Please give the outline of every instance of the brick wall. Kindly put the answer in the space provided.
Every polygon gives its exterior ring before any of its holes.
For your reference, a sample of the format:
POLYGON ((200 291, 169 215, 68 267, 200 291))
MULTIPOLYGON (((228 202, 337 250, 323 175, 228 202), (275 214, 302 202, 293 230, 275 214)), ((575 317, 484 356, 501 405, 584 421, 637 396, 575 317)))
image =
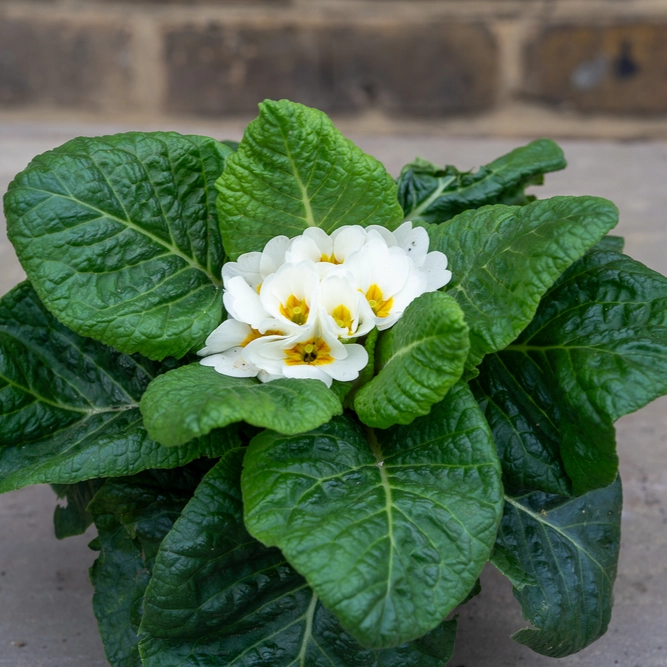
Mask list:
POLYGON ((392 119, 449 119, 507 115, 520 119, 525 108, 549 114, 564 111, 573 122, 601 113, 607 118, 654 123, 667 133, 667 0, 189 0, 120 1, 116 0, 0 0, 0 111, 92 112, 109 116, 130 113, 151 116, 193 116, 213 118, 232 115, 253 115, 260 99, 288 97, 339 115, 360 116, 370 113, 392 119))

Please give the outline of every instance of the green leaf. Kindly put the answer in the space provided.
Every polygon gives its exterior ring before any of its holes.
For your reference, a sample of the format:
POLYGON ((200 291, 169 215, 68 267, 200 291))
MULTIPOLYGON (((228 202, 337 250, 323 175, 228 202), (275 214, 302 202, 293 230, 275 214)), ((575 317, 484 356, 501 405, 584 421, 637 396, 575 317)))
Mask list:
POLYGON ((468 365, 477 366, 485 354, 500 350, 513 341, 533 317, 540 300, 547 290, 564 271, 594 245, 618 222, 618 211, 612 203, 596 197, 556 197, 520 207, 495 206, 463 213, 439 228, 431 248, 444 252, 448 257, 453 276, 447 291, 459 302, 470 330, 471 349, 468 365))
POLYGON ((292 566, 304 576, 327 608, 337 615, 343 627, 365 646, 377 648, 394 646, 418 637, 437 626, 470 591, 490 554, 502 511, 500 469, 490 431, 468 387, 462 383, 455 386, 441 403, 435 405, 429 416, 418 419, 408 427, 396 427, 376 433, 365 429, 350 417, 337 418, 314 432, 290 438, 266 431, 251 442, 246 455, 242 480, 246 525, 250 533, 269 546, 279 546, 292 566))
POLYGON ((525 575, 535 580, 536 584, 515 588, 514 594, 521 604, 523 615, 536 628, 525 628, 513 635, 513 639, 542 654, 554 657, 563 657, 583 649, 605 633, 610 619, 619 548, 622 496, 620 479, 610 486, 573 499, 537 492, 518 497, 506 497, 505 511, 498 537, 498 545, 520 563, 525 575))
POLYGON ((200 345, 222 319, 221 287, 222 246, 214 204, 214 183, 223 170, 231 149, 209 138, 168 133, 129 133, 96 138, 78 138, 35 158, 12 182, 4 199, 8 233, 23 266, 46 306, 66 325, 82 336, 89 336, 126 353, 139 352, 153 359, 180 357, 200 345))
POLYGON ((428 414, 433 404, 439 402, 453 385, 461 378, 469 350, 468 329, 459 306, 451 296, 437 292, 424 294, 411 303, 396 325, 383 334, 378 344, 377 361, 381 368, 379 374, 358 391, 354 400, 354 407, 360 419, 371 427, 386 428, 395 424, 408 424, 419 416, 428 414))
MULTIPOLYGON (((558 414, 557 426, 561 457, 576 495, 610 484, 615 479, 618 467, 613 421, 639 408, 667 392, 667 279, 630 258, 612 251, 595 250, 569 269, 544 298, 534 320, 517 341, 498 354, 510 375, 518 379, 541 376, 540 385, 549 389, 558 414)), ((522 387, 527 397, 516 391, 516 402, 512 409, 523 413, 535 389, 529 384, 522 387)))
POLYGON ((146 427, 152 438, 169 447, 185 444, 195 437, 206 435, 213 430, 239 421, 289 434, 293 434, 315 428, 342 411, 340 399, 319 380, 284 379, 263 383, 253 378, 234 378, 216 372, 213 368, 194 363, 168 372, 151 383, 142 398, 140 404, 146 427))
POLYGON ((100 488, 105 480, 94 479, 70 485, 51 485, 58 498, 67 500, 65 506, 57 505, 54 512, 54 526, 56 539, 60 539, 83 534, 93 522, 93 517, 87 509, 89 503, 100 488))
POLYGON ((478 578, 470 591, 464 600, 459 605, 465 605, 471 600, 482 592, 481 580, 478 578))
POLYGON ((233 259, 246 252, 261 251, 269 240, 278 235, 297 236, 310 226, 321 227, 328 233, 343 225, 362 225, 379 224, 393 230, 400 222, 403 214, 396 198, 396 185, 381 163, 364 153, 349 140, 342 136, 324 113, 286 100, 262 102, 259 116, 246 129, 244 137, 236 153, 228 159, 227 168, 216 184, 219 193, 217 203, 224 246, 228 255, 233 259))
POLYGON ((168 468, 180 466, 199 456, 217 456, 238 441, 234 430, 219 432, 178 449, 167 449, 150 439, 144 428, 138 406, 140 398, 150 380, 171 366, 148 360, 138 355, 128 356, 90 339, 84 339, 60 324, 46 309, 29 283, 24 282, 0 299, 0 493, 36 483, 70 484, 94 478, 127 475, 149 468, 168 468))
POLYGON ((232 150, 234 153, 237 149, 238 151, 239 142, 234 140, 221 140, 220 144, 221 143, 232 150))
POLYGON ((504 485, 516 491, 532 491, 537 490, 560 495, 572 495, 572 486, 560 454, 560 436, 561 412, 558 406, 557 390, 536 364, 528 360, 518 363, 514 357, 504 353, 487 355, 480 367, 480 376, 470 384, 492 430, 503 472, 504 485))
POLYGON ((151 574, 158 546, 191 496, 203 471, 200 466, 193 466, 192 470, 182 469, 167 472, 149 471, 133 477, 108 480, 89 505, 99 534, 97 546, 101 553, 89 572, 94 587, 93 606, 108 659, 113 667, 141 667, 137 632, 141 621, 143 596, 151 574))
POLYGON ((495 566, 498 571, 509 579, 515 589, 520 591, 526 586, 533 586, 537 585, 536 579, 526 572, 517 556, 499 543, 496 543, 493 550, 489 561, 495 566))
POLYGON ((326 610, 300 575, 290 568, 279 550, 264 547, 247 533, 243 523, 243 509, 239 483, 243 449, 227 453, 202 481, 195 494, 162 544, 145 598, 140 649, 145 667, 193 667, 203 665, 237 667, 254 665, 347 667, 352 664, 373 667, 444 667, 453 650, 455 621, 447 621, 418 641, 394 649, 375 651, 362 648, 342 629, 334 616, 326 610))
POLYGON ((458 171, 454 166, 441 167, 420 158, 404 167, 398 180, 398 198, 407 220, 441 223, 468 209, 474 209, 491 204, 526 204, 528 200, 523 189, 532 184, 541 184, 545 173, 565 168, 566 164, 562 151, 552 140, 541 139, 516 149, 481 168, 475 173, 458 171))
POLYGON ((599 250, 616 251, 614 252, 622 253, 625 245, 625 241, 624 237, 617 236, 611 235, 605 235, 600 241, 593 249, 599 250))

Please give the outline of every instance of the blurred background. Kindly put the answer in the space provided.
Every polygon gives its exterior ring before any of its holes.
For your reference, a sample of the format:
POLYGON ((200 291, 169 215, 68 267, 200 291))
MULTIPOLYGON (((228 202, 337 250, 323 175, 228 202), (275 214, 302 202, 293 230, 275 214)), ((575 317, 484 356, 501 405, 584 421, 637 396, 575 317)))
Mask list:
POLYGON ((143 0, 0 0, 0 114, 22 118, 87 119, 154 123, 166 118, 241 119, 241 128, 263 98, 287 98, 320 108, 340 120, 346 131, 430 133, 454 135, 550 136, 636 138, 667 137, 667 0, 143 0))
MULTIPOLYGON (((559 140, 569 162, 568 170, 548 175, 544 186, 534 191, 538 196, 591 194, 610 198, 618 204, 622 218, 617 233, 625 236, 628 254, 667 274, 667 0, 189 0, 0 0, 0 194, 32 157, 79 135, 94 135, 136 129, 169 129, 206 134, 221 139, 238 139, 264 98, 286 98, 325 110, 344 133, 383 162, 394 176, 416 155, 464 169, 475 168, 534 138, 549 136, 559 140)), ((57 543, 51 523, 54 499, 49 487, 32 487, 0 496, 0 664, 17 667, 101 667, 106 665, 91 608, 87 568, 96 556, 85 547, 95 533, 57 543)), ((625 497, 622 544, 614 614, 608 635, 581 653, 558 661, 559 667, 667 667, 667 398, 620 421, 618 438, 625 497)), ((489 567, 483 575, 483 592, 461 611, 456 654, 450 667, 547 667, 556 663, 509 640, 509 635, 525 625, 508 582, 489 567)), ((0 216, 0 295, 24 278, 0 216)))

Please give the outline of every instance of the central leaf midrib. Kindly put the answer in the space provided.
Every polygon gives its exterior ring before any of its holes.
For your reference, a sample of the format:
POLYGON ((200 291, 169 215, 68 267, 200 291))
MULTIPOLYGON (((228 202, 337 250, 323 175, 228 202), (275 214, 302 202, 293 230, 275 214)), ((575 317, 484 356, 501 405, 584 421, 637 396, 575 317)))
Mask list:
MULTIPOLYGON (((62 374, 57 372, 55 366, 47 357, 51 355, 42 354, 31 345, 17 335, 17 333, 12 332, 8 326, 0 324, 0 334, 4 335, 20 344, 41 361, 46 361, 47 365, 51 365, 51 371, 71 388, 74 392, 83 397, 80 388, 62 374)), ((66 332, 54 329, 52 333, 61 335, 72 346, 85 358, 89 360, 100 372, 108 378, 113 385, 124 394, 128 401, 125 405, 133 407, 138 407, 133 398, 128 392, 106 369, 101 366, 86 352, 80 347, 68 336, 66 332)), ((145 368, 139 366, 132 356, 127 356, 127 358, 133 361, 137 367, 140 367, 144 373, 149 374, 145 368)), ((26 388, 27 393, 33 394, 39 401, 43 398, 26 388)), ((22 385, 11 383, 18 388, 22 388, 22 385)), ((48 398, 43 400, 48 403, 48 398)))
POLYGON ((306 623, 300 651, 297 658, 300 667, 307 667, 306 662, 307 647, 312 635, 313 622, 316 605, 317 605, 318 597, 313 591, 312 597, 305 616, 306 623))
POLYGON ((304 206, 305 216, 303 219, 309 227, 315 227, 318 225, 315 221, 306 186, 301 179, 298 168, 290 150, 287 139, 283 131, 283 127, 279 127, 285 148, 286 152, 286 156, 292 169, 293 176, 301 192, 301 200, 304 206))
POLYGON ((429 206, 443 194, 448 186, 456 179, 453 175, 448 177, 441 177, 437 179, 441 182, 439 184, 431 195, 430 195, 409 212, 405 214, 405 221, 408 221, 412 217, 418 216, 423 212, 428 209, 429 206))
POLYGON ((127 404, 107 407, 81 408, 69 405, 61 404, 42 396, 35 391, 16 382, 1 373, 0 378, 9 385, 21 391, 34 397, 39 402, 47 404, 58 409, 71 412, 75 412, 87 415, 92 415, 113 412, 120 412, 132 409, 138 408, 138 404, 127 404))
POLYGON ((366 427, 369 445, 373 454, 376 459, 382 485, 385 495, 385 509, 388 524, 387 535, 390 544, 387 567, 387 581, 385 599, 385 606, 387 601, 391 594, 391 587, 393 578, 394 556, 396 549, 393 532, 393 504, 391 486, 384 465, 384 455, 378 441, 374 430, 370 427, 366 427))
MULTIPOLYGON (((204 273, 211 281, 214 285, 218 286, 222 285, 222 281, 209 272, 206 267, 201 266, 193 257, 190 257, 175 246, 174 246, 128 219, 126 220, 72 196, 32 187, 21 185, 21 189, 34 191, 69 200, 100 215, 100 217, 107 218, 115 221, 130 228, 165 248, 171 253, 179 257, 196 269, 204 273)), ((166 220, 168 229, 169 227, 168 221, 166 220)))
POLYGON ((436 334, 432 334, 403 346, 391 355, 388 360, 384 363, 383 368, 388 367, 391 362, 398 358, 407 354, 413 349, 427 343, 441 338, 443 334, 437 333, 436 334))
POLYGON ((581 553, 585 554, 601 571, 607 580, 609 579, 606 569, 581 544, 558 526, 548 521, 543 517, 520 503, 510 496, 504 495, 505 501, 509 503, 514 507, 516 511, 525 513, 532 518, 540 525, 549 527, 569 542, 581 553))

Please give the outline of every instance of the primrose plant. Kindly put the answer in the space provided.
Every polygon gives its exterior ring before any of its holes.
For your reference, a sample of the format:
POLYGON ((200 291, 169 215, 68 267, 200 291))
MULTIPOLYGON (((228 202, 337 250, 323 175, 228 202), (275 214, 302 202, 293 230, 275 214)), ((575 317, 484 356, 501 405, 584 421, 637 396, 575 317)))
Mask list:
POLYGON ((561 149, 546 139, 517 149, 473 173, 416 159, 394 180, 379 163, 342 136, 323 113, 286 101, 266 101, 239 144, 173 133, 134 133, 75 139, 36 158, 12 182, 4 199, 8 233, 29 279, 0 299, 0 492, 46 482, 68 503, 54 513, 57 537, 82 533, 96 523, 93 605, 109 662, 115 667, 257 666, 443 667, 452 655, 458 607, 480 591, 479 574, 489 560, 510 580, 528 626, 513 638, 546 656, 561 657, 579 651, 602 635, 609 624, 619 545, 621 495, 613 422, 667 392, 667 279, 623 254, 621 238, 606 236, 618 221, 615 205, 594 196, 537 200, 524 190, 565 165, 561 149))

